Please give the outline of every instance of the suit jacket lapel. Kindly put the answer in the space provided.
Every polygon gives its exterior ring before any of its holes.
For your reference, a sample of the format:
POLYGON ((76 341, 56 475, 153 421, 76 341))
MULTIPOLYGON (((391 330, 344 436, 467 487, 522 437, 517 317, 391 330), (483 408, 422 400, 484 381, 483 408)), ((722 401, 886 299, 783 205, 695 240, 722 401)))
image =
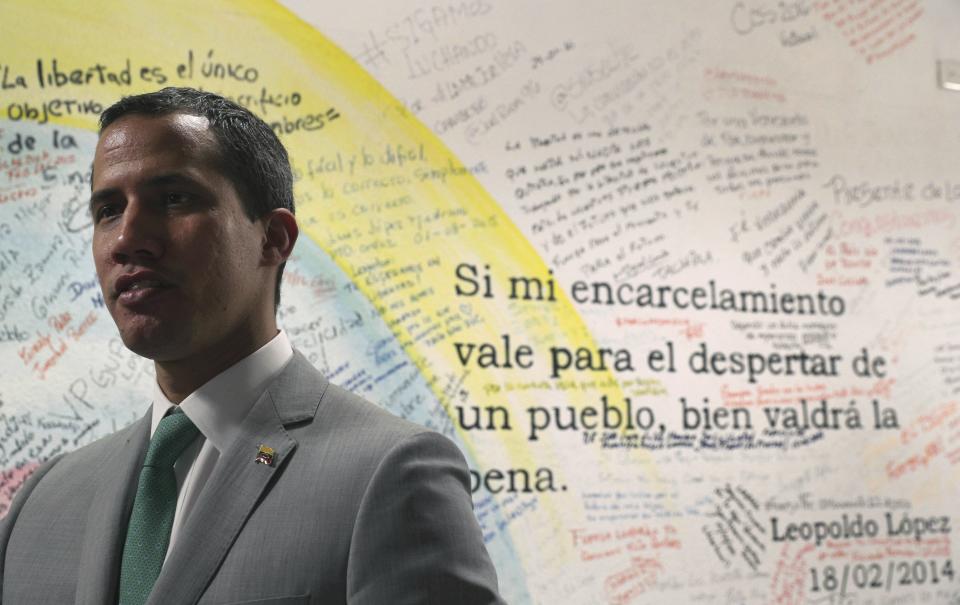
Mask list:
POLYGON ((88 515, 79 565, 76 598, 77 605, 99 605, 116 602, 123 543, 140 471, 149 441, 150 417, 149 411, 145 416, 120 432, 98 470, 97 479, 98 489, 88 515))
POLYGON ((146 605, 173 603, 195 604, 213 577, 241 529, 275 474, 281 471, 284 461, 296 448, 297 443, 285 430, 284 425, 314 418, 327 382, 302 355, 297 352, 292 360, 254 405, 243 423, 239 437, 223 452, 194 509, 182 528, 183 539, 177 541, 170 552, 146 605), (269 465, 255 463, 260 444, 274 448, 273 463, 269 465))

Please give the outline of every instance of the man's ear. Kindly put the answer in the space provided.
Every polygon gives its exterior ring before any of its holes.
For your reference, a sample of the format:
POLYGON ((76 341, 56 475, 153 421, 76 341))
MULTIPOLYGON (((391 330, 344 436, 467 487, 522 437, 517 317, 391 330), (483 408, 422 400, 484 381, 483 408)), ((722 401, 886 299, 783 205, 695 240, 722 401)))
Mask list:
POLYGON ((265 237, 262 254, 262 261, 264 265, 278 266, 287 260, 292 252, 299 233, 299 229, 294 214, 287 209, 279 208, 270 211, 259 220, 263 221, 265 237))

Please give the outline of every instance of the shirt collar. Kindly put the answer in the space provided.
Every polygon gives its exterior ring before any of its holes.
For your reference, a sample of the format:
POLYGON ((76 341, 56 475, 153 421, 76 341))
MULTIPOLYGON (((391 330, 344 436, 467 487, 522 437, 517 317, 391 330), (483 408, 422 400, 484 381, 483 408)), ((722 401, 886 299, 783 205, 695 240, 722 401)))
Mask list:
MULTIPOLYGON (((238 434, 242 422, 268 385, 283 369, 293 356, 293 351, 285 332, 281 330, 274 338, 260 348, 207 382, 183 400, 179 406, 204 436, 222 453, 238 434)), ((155 381, 152 413, 151 436, 168 410, 174 406, 155 381)))

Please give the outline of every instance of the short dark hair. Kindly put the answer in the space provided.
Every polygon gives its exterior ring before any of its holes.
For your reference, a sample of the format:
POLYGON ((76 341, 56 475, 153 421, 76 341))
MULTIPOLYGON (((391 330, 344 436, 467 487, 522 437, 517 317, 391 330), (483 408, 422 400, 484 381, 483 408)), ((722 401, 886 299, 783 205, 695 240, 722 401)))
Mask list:
MULTIPOLYGON (((176 113, 205 117, 219 147, 221 169, 237 189, 246 214, 252 222, 276 208, 283 208, 295 213, 292 172, 287 151, 269 125, 249 110, 219 95, 186 87, 168 87, 158 91, 125 97, 102 112, 99 121, 100 133, 121 117, 132 114, 158 117, 176 113)), ((280 286, 285 262, 279 266, 276 279, 274 304, 277 309, 280 301, 280 286)))

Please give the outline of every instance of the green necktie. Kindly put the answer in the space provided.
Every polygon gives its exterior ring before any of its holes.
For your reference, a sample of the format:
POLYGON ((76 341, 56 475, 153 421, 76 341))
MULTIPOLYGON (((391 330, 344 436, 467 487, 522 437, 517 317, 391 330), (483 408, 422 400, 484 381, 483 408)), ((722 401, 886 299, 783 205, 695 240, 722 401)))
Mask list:
POLYGON ((160 421, 150 443, 139 479, 138 487, 127 531, 121 564, 119 605, 140 605, 146 601, 158 577, 165 558, 176 508, 177 492, 176 478, 173 467, 182 452, 197 436, 198 430, 186 415, 177 407, 160 421))

